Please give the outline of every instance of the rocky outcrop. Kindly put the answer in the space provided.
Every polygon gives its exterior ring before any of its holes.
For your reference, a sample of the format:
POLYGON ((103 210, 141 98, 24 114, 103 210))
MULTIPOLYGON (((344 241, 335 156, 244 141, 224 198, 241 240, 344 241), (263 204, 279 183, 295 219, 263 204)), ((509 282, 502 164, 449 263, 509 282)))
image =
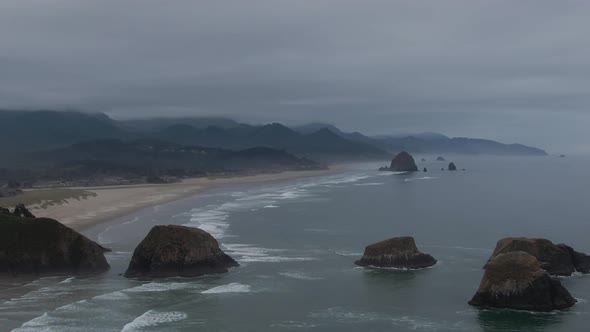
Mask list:
POLYGON ((172 225, 160 225, 154 227, 136 248, 131 261, 124 276, 130 278, 155 278, 179 276, 186 277, 193 277, 208 274, 227 272, 229 267, 238 266, 238 263, 220 249, 218 243, 209 233, 197 228, 172 225))
POLYGON ((423 172, 427 172, 428 171, 426 167, 423 169, 423 172))
POLYGON ((407 152, 403 151, 396 155, 393 159, 389 168, 390 171, 403 172, 418 171, 418 168, 413 157, 407 152))
POLYGON ((26 208, 24 204, 17 204, 13 210, 14 211, 10 211, 10 210, 6 208, 0 207, 0 215, 6 215, 19 217, 24 218, 35 218, 35 216, 26 208))
POLYGON ((414 238, 410 237, 396 237, 367 246, 361 259, 354 263, 361 266, 368 266, 407 269, 416 269, 430 267, 438 262, 432 256, 422 253, 417 249, 414 238))
POLYGON ((583 253, 577 252, 572 248, 566 245, 558 244, 557 245, 546 239, 540 239, 519 237, 517 238, 505 238, 498 241, 495 249, 489 261, 499 254, 516 251, 522 251, 528 253, 536 258, 540 263, 542 268, 550 275, 565 276, 569 276, 576 271, 586 273, 590 273, 590 257, 583 253))
POLYGON ((455 166, 454 162, 450 162, 448 166, 448 170, 451 171, 456 171, 457 169, 456 164, 455 166))
POLYGON ((45 218, 20 217, 13 214, 4 214, 0 215, 0 276, 21 276, 26 275, 43 276, 64 275, 93 274, 103 272, 110 268, 103 253, 108 250, 77 232, 53 219, 45 218))
POLYGON ((444 158, 445 157, 439 156, 435 159, 438 161, 446 161, 446 159, 444 158))
POLYGON ((505 308, 519 310, 541 311, 545 312, 565 309, 573 305, 577 302, 561 284, 559 280, 552 278, 541 268, 541 264, 534 256, 522 251, 515 251, 500 254, 494 258, 486 265, 486 269, 478 290, 469 303, 474 306, 483 307, 505 308))

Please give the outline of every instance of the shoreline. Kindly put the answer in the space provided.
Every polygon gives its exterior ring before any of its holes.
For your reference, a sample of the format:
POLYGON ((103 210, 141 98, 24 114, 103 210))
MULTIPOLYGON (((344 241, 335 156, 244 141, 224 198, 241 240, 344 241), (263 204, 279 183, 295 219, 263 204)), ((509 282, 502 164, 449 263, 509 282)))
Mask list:
POLYGON ((83 231, 114 219, 125 216, 145 208, 200 194, 206 191, 224 186, 254 183, 259 184, 335 174, 339 171, 339 167, 332 167, 327 170, 299 171, 286 171, 278 173, 271 173, 241 176, 208 178, 189 178, 177 183, 165 184, 149 184, 71 188, 65 189, 82 189, 93 194, 81 199, 68 199, 62 204, 54 204, 41 208, 39 203, 28 206, 37 217, 45 217, 54 219, 78 231, 83 231))

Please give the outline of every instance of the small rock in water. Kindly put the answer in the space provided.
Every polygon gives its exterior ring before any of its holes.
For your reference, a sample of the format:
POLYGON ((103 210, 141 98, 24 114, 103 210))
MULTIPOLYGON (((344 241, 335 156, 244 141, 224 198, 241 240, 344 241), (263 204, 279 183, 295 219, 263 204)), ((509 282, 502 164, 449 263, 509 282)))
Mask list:
POLYGON ((449 171, 456 171, 457 169, 456 164, 455 166, 454 162, 450 162, 448 168, 449 171))
POLYGON ((418 269, 433 266, 437 261, 432 256, 421 252, 417 249, 414 238, 408 236, 406 237, 398 237, 372 244, 366 247, 363 255, 361 259, 354 263, 361 266, 387 267, 393 268, 408 269, 418 269))

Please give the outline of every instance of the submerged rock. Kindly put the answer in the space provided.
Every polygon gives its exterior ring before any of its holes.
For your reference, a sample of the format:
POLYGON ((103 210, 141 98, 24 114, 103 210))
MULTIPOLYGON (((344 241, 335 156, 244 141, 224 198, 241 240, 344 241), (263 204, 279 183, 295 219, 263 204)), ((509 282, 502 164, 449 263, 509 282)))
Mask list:
POLYGON ((549 311, 565 309, 573 305, 577 302, 561 284, 559 280, 552 278, 541 268, 541 264, 534 256, 522 251, 515 251, 500 254, 494 258, 486 265, 486 269, 478 290, 468 304, 475 306, 485 307, 505 308, 519 310, 541 311, 545 312, 549 311))
POLYGON ((455 166, 454 162, 450 162, 448 166, 448 170, 451 171, 456 171, 457 169, 456 164, 455 166))
POLYGON ((405 269, 418 269, 433 266, 437 261, 430 255, 421 253, 417 248, 413 237, 396 237, 367 246, 361 259, 354 263, 361 266, 385 267, 405 269))
POLYGON ((221 250, 218 243, 209 233, 197 228, 173 225, 160 225, 154 227, 136 248, 124 277, 133 278, 155 278, 179 276, 186 277, 193 277, 208 274, 227 272, 229 267, 234 267, 240 265, 221 250))
POLYGON ((93 274, 107 271, 110 267, 104 256, 104 252, 109 251, 95 242, 55 220, 47 218, 20 217, 15 215, 1 214, 0 219, 0 276, 20 276, 25 275, 44 276, 80 274, 93 274))
POLYGON ((505 238, 498 241, 494 251, 488 262, 498 255, 504 253, 516 251, 523 251, 535 257, 540 263, 542 268, 550 275, 565 276, 569 276, 576 271, 586 273, 590 273, 590 257, 583 253, 577 252, 572 248, 566 245, 558 244, 557 245, 546 239, 542 239, 518 237, 519 238, 505 238))
POLYGON ((393 159, 390 166, 389 170, 392 171, 401 172, 418 171, 418 168, 413 157, 407 152, 403 151, 396 155, 393 159))

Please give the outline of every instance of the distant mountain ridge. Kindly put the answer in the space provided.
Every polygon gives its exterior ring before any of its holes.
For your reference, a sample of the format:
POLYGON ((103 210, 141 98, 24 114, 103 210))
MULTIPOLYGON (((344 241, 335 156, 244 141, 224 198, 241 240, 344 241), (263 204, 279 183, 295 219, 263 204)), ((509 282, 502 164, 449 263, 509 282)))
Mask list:
POLYGON ((216 148, 182 145, 151 139, 141 139, 129 141, 123 141, 119 139, 99 139, 77 143, 61 148, 27 154, 21 163, 26 166, 0 170, 0 183, 11 181, 35 183, 62 182, 81 186, 110 184, 106 181, 135 181, 135 183, 164 181, 171 178, 176 180, 189 177, 231 174, 270 172, 290 170, 312 170, 324 168, 319 163, 295 156, 283 150, 261 147, 234 151, 216 148))
POLYGON ((159 118, 116 121, 101 113, 86 113, 70 111, 42 111, 0 111, 0 122, 2 129, 0 133, 0 152, 18 152, 53 149, 90 140, 115 139, 126 141, 148 138, 179 144, 238 150, 259 147, 282 149, 299 156, 326 161, 349 160, 378 160, 389 159, 392 154, 404 150, 411 153, 434 154, 452 153, 463 154, 520 155, 547 155, 544 150, 519 144, 505 144, 490 140, 470 138, 451 138, 438 133, 425 133, 409 135, 367 136, 357 132, 347 133, 330 124, 314 123, 290 128, 278 123, 263 125, 244 124, 230 119, 210 117, 159 118))

